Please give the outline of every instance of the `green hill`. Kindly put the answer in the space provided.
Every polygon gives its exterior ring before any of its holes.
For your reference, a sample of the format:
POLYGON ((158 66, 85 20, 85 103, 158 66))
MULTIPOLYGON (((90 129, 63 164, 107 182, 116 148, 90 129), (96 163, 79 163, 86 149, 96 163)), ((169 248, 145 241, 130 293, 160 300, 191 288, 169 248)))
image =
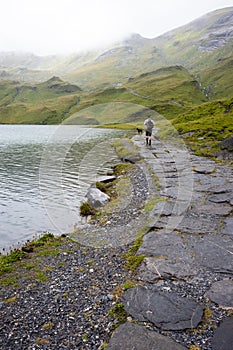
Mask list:
POLYGON ((12 81, 6 80, 0 81, 0 123, 5 124, 14 124, 12 123, 21 124, 54 124, 59 123, 66 118, 73 106, 79 103, 80 97, 79 97, 82 92, 80 88, 72 84, 63 82, 60 78, 54 77, 43 83, 31 85, 29 84, 22 84, 17 81, 12 81))
MULTIPOLYGON (((233 6, 212 12, 184 26, 153 39, 147 39, 135 34, 126 40, 107 49, 62 57, 56 56, 40 57, 30 54, 0 53, 0 123, 45 124, 70 123, 92 125, 117 125, 124 123, 132 126, 141 125, 146 116, 153 111, 155 116, 162 115, 165 119, 169 120, 192 147, 196 145, 213 150, 219 141, 229 136, 232 132, 233 50, 233 6)), ((171 132, 164 127, 164 132, 171 132)))

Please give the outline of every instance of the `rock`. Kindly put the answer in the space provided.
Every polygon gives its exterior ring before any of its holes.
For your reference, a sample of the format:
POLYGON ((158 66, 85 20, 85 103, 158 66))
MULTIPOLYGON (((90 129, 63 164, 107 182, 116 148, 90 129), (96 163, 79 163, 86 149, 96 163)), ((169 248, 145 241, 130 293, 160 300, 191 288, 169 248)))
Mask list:
POLYGON ((157 327, 163 330, 181 330, 191 328, 195 328, 201 320, 203 313, 202 307, 194 301, 179 296, 178 294, 165 292, 161 292, 155 289, 149 289, 146 287, 135 287, 126 291, 122 297, 125 310, 135 318, 142 322, 151 322, 157 327))
POLYGON ((224 203, 216 203, 206 202, 205 204, 199 203, 196 205, 195 210, 198 212, 196 213, 203 214, 212 215, 225 216, 229 215, 232 211, 232 207, 228 204, 224 203))
POLYGON ((213 284, 209 291, 206 294, 209 299, 216 303, 221 307, 225 308, 233 308, 233 281, 228 279, 220 281, 219 281, 213 284))
POLYGON ((220 142, 219 145, 221 148, 226 149, 230 151, 233 151, 233 136, 230 137, 220 142))
POLYGON ((213 350, 232 350, 233 338, 233 331, 232 333, 233 325, 233 316, 230 317, 225 319, 220 325, 220 327, 215 330, 213 338, 212 347, 213 350))
POLYGON ((210 165, 208 166, 202 165, 198 165, 194 167, 193 170, 198 173, 205 174, 210 174, 214 172, 215 168, 215 167, 210 165))
POLYGON ((117 328, 114 332, 107 348, 107 350, 142 350, 184 350, 187 349, 169 338, 159 334, 153 331, 147 330, 146 328, 130 322, 126 322, 126 323, 117 328))
POLYGON ((190 237, 190 244, 192 240, 192 244, 194 247, 195 256, 197 263, 206 267, 216 272, 223 273, 233 273, 233 241, 231 237, 225 236, 221 236, 218 234, 212 234, 210 235, 205 235, 202 237, 190 237))
POLYGON ((224 226, 221 232, 221 233, 225 235, 229 235, 233 236, 233 217, 229 217, 225 219, 224 222, 224 226))
POLYGON ((170 231, 162 230, 156 231, 152 231, 147 234, 143 237, 143 241, 138 251, 139 254, 143 254, 149 256, 154 256, 166 258, 177 258, 182 259, 182 257, 188 258, 188 253, 182 239, 180 235, 174 232, 170 231))
POLYGON ((231 201, 233 198, 233 193, 231 192, 227 192, 225 193, 221 193, 210 195, 207 199, 212 202, 218 203, 231 202, 231 201))
POLYGON ((89 189, 87 194, 87 198, 88 202, 89 203, 91 207, 96 208, 103 206, 109 201, 110 197, 106 194, 101 191, 94 186, 96 185, 92 185, 89 189))
POLYGON ((110 182, 114 181, 116 178, 116 176, 114 175, 104 175, 106 176, 101 176, 97 178, 97 182, 109 183, 110 182))
POLYGON ((221 226, 221 224, 217 218, 209 217, 211 216, 205 217, 200 217, 197 215, 193 216, 195 215, 184 216, 180 215, 181 216, 173 216, 169 217, 169 219, 161 217, 153 223, 153 228, 156 229, 166 229, 177 230, 183 233, 196 234, 207 234, 210 232, 214 232, 218 231, 221 226))
POLYGON ((144 259, 142 264, 139 270, 138 276, 143 280, 152 283, 159 279, 186 279, 187 277, 195 275, 197 272, 197 270, 193 264, 186 260, 182 260, 178 259, 177 260, 173 259, 159 258, 149 257, 144 259))

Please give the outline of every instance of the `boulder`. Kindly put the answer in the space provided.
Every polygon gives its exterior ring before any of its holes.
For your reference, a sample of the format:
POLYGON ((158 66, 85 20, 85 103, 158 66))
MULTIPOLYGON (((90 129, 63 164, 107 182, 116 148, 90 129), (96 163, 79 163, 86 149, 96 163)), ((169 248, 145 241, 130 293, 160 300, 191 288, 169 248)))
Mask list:
POLYGON ((87 200, 91 207, 96 208, 103 206, 108 203, 108 202, 110 199, 110 197, 106 194, 98 189, 97 189, 95 185, 91 185, 86 196, 87 198, 87 200))

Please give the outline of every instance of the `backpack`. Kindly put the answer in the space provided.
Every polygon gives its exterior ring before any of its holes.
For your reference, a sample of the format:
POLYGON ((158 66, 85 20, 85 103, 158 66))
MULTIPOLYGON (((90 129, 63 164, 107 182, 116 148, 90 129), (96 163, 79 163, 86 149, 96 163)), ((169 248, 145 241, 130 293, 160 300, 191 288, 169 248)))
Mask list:
POLYGON ((150 129, 152 130, 154 126, 154 122, 153 124, 152 120, 148 120, 146 123, 146 124, 147 129, 151 130, 150 129))

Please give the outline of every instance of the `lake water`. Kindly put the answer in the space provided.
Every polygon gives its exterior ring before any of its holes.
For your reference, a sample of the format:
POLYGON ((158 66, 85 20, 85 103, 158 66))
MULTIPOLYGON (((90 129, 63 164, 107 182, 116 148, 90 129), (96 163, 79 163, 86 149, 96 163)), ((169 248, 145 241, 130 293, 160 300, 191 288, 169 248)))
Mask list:
POLYGON ((33 238, 35 233, 41 234, 47 231, 58 234, 72 231, 81 221, 79 210, 80 204, 84 200, 89 186, 98 179, 101 174, 105 174, 118 159, 108 140, 122 135, 121 131, 104 129, 88 128, 70 125, 57 126, 19 125, 0 125, 0 249, 15 246, 33 238))

